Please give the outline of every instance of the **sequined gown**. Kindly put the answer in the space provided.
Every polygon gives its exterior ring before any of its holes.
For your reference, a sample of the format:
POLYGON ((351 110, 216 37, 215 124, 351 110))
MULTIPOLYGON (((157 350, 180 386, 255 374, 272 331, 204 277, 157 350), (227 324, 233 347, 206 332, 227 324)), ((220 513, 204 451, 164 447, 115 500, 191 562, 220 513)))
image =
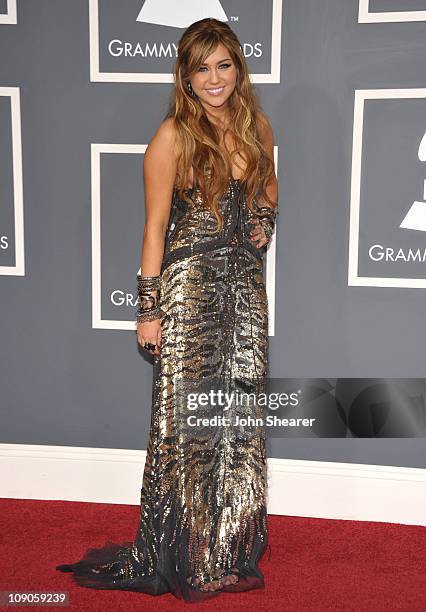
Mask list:
POLYGON ((162 267, 160 296, 162 336, 161 357, 154 358, 151 423, 140 500, 140 520, 133 541, 117 544, 108 541, 102 548, 88 550, 79 562, 58 566, 58 570, 73 572, 73 578, 79 585, 93 588, 133 590, 158 595, 169 592, 191 603, 214 597, 225 591, 240 591, 264 587, 264 577, 257 564, 268 543, 266 500, 267 488, 266 448, 263 407, 244 393, 260 393, 264 387, 268 363, 268 308, 263 266, 266 247, 257 248, 248 236, 253 214, 247 205, 240 180, 230 178, 228 188, 220 203, 225 225, 219 234, 211 235, 208 230, 216 228, 215 216, 205 207, 198 189, 186 190, 193 204, 189 205, 174 193, 166 237, 162 267), (197 581, 211 581, 232 573, 239 577, 236 583, 211 592, 202 591, 197 581), (210 401, 189 404, 187 394, 205 392, 210 401), (234 395, 226 404, 219 402, 219 390, 234 395))

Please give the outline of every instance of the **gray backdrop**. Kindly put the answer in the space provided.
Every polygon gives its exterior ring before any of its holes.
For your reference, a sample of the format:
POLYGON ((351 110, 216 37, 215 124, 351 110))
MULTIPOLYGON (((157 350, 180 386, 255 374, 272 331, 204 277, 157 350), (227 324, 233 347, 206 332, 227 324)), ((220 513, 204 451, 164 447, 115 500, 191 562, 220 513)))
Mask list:
MULTIPOLYGON (((91 3, 91 21, 88 0, 18 0, 16 24, 0 23, 0 88, 19 87, 22 136, 24 243, 15 244, 14 206, 18 205, 13 166, 11 97, 0 95, 0 234, 2 442, 136 449, 145 449, 150 421, 152 370, 150 359, 140 351, 130 326, 144 217, 142 169, 143 151, 166 112, 170 87, 170 45, 179 39, 183 28, 136 22, 143 0, 101 0, 91 3), (25 274, 14 271, 17 249, 24 247, 25 274), (100 320, 94 314, 94 282, 100 282, 100 320), (161 42, 163 49, 146 58, 147 45, 161 42), (90 161, 99 161, 99 181, 90 161), (104 145, 91 154, 92 143, 104 145), (100 275, 93 274, 99 256, 100 275), (96 198, 102 203, 97 217, 96 198)), ((271 67, 272 2, 224 0, 221 4, 242 42, 264 110, 272 122, 277 146, 281 212, 276 236, 275 287, 275 333, 270 339, 270 372, 272 377, 423 377, 425 369, 425 261, 377 261, 368 255, 371 244, 405 251, 425 248, 425 231, 398 227, 414 201, 423 202, 426 167, 418 147, 426 128, 426 96, 367 99, 355 139, 362 137, 358 245, 358 276, 376 279, 368 286, 348 283, 351 190, 353 186, 354 90, 418 90, 426 86, 426 20, 359 24, 357 0, 283 0, 279 76, 271 67), (393 287, 379 279, 417 279, 417 287, 396 280, 393 287)), ((426 467, 426 439, 292 438, 272 438, 268 454, 273 457, 426 467)), ((426 0, 370 0, 369 12, 426 11, 426 0)), ((6 13, 6 1, 0 0, 0 13, 6 13)))

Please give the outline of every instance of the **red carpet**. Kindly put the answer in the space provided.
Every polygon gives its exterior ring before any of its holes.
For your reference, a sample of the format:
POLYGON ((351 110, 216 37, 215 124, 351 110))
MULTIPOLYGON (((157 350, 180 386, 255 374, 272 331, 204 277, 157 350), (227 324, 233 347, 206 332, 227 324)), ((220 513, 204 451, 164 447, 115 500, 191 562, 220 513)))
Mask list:
POLYGON ((114 542, 130 541, 134 536, 139 516, 139 508, 135 506, 96 504, 69 502, 2 499, 0 503, 1 551, 0 590, 36 590, 69 591, 71 605, 64 609, 91 611, 175 610, 196 608, 230 610, 314 611, 318 612, 341 611, 372 612, 385 611, 426 612, 426 528, 385 523, 361 522, 273 516, 269 517, 271 558, 267 549, 260 566, 265 575, 266 589, 237 594, 223 593, 212 601, 201 604, 186 604, 169 594, 157 597, 132 592, 94 590, 73 585, 71 576, 55 570, 57 564, 77 561, 88 547, 102 546, 108 539, 114 542))

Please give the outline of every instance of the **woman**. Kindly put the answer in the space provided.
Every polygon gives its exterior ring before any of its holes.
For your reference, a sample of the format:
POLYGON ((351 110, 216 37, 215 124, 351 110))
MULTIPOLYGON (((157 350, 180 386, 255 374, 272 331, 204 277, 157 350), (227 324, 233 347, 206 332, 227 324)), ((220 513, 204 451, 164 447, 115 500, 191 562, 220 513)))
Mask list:
POLYGON ((276 222, 278 190, 273 161, 273 136, 268 120, 259 109, 239 40, 226 23, 208 18, 192 24, 180 39, 175 69, 175 86, 169 112, 147 148, 144 160, 146 215, 138 288, 137 338, 140 345, 155 358, 151 425, 141 496, 141 517, 134 541, 123 544, 108 543, 101 549, 90 549, 81 561, 57 569, 74 572, 75 581, 82 586, 140 591, 156 595, 169 592, 188 601, 199 601, 225 591, 239 591, 262 587, 265 583, 257 564, 267 544, 265 431, 262 422, 262 407, 256 403, 257 393, 264 389, 268 359, 268 307, 263 271, 263 257, 276 222))

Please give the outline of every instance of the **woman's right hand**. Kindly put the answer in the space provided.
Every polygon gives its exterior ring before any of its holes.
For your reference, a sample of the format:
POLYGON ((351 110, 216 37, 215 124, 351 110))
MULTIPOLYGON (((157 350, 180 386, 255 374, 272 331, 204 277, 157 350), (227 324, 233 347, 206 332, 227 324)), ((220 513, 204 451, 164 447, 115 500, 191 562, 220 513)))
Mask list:
POLYGON ((142 348, 150 354, 156 356, 160 356, 160 353, 162 336, 161 319, 159 318, 152 321, 148 321, 141 323, 137 323, 137 336, 138 342, 142 348), (147 342, 157 346, 154 351, 144 348, 144 344, 147 342))

